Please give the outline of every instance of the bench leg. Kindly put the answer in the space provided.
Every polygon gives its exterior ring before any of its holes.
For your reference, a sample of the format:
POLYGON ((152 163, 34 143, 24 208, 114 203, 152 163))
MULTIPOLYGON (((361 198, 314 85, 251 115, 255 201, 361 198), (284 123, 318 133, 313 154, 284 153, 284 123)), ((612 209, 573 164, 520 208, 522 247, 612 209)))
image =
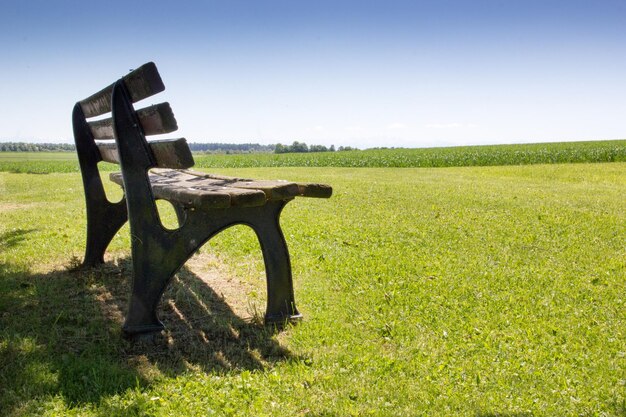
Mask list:
POLYGON ((156 313, 158 304, 165 289, 176 272, 195 251, 217 233, 233 225, 243 223, 253 228, 259 240, 265 264, 267 284, 267 305, 265 319, 266 324, 283 324, 287 321, 294 321, 302 318, 295 305, 290 259, 286 242, 279 224, 280 214, 287 201, 268 202, 264 207, 240 209, 220 210, 209 213, 186 213, 182 207, 177 207, 177 211, 182 228, 176 231, 165 231, 159 226, 143 218, 135 222, 131 219, 133 273, 133 287, 127 317, 123 327, 124 333, 131 338, 165 329, 156 313), (141 223, 140 227, 133 227, 133 223, 141 223))
POLYGON ((267 210, 265 216, 251 224, 259 240, 261 247, 265 264, 267 284, 267 305, 265 317, 266 324, 283 324, 287 321, 295 321, 302 318, 296 307, 295 302, 291 266, 289 254, 286 242, 279 223, 280 214, 287 201, 268 202, 265 208, 267 210))
POLYGON ((184 246, 182 240, 175 241, 169 238, 170 234, 161 232, 156 225, 152 230, 139 236, 132 236, 133 242, 132 249, 133 279, 131 297, 129 304, 128 313, 122 329, 127 336, 132 337, 143 334, 159 332, 165 328, 157 315, 158 304, 164 291, 176 272, 195 249, 184 246))
MULTIPOLYGON (((147 285, 153 280, 139 279, 135 277, 133 281, 133 287, 127 315, 122 329, 125 335, 131 338, 139 335, 159 332, 164 329, 164 326, 157 316, 156 309, 165 285, 147 285), (136 289, 139 285, 140 289, 136 289)), ((169 281, 168 277, 166 277, 162 276, 153 276, 154 283, 161 283, 169 281)))
MULTIPOLYGON (((185 262, 208 238, 224 226, 209 225, 207 229, 200 227, 204 223, 198 223, 200 215, 192 216, 191 221, 182 228, 173 231, 164 229, 159 222, 156 207, 148 202, 143 203, 144 212, 132 212, 130 221, 131 226, 133 278, 131 296, 123 331, 128 338, 136 338, 160 332, 164 327, 157 314, 157 308, 163 293, 176 273, 185 262)), ((188 214, 182 206, 174 205, 180 225, 185 224, 188 214)))
POLYGON ((179 226, 180 227, 184 225, 188 217, 186 209, 180 204, 175 203, 171 203, 174 208, 177 217, 177 221, 179 226))
POLYGON ((105 197, 104 200, 87 202, 87 238, 85 256, 82 266, 88 268, 104 263, 104 254, 108 246, 115 235, 119 230, 127 221, 127 215, 126 202, 123 200, 117 203, 110 203, 105 197))
POLYGON ((107 247, 116 233, 127 222, 127 208, 125 199, 117 203, 112 203, 107 199, 101 179, 97 163, 102 160, 89 126, 86 121, 81 106, 77 103, 74 108, 73 115, 73 126, 75 141, 82 177, 86 203, 87 227, 87 236, 85 256, 82 267, 87 268, 104 263, 104 254, 107 247))

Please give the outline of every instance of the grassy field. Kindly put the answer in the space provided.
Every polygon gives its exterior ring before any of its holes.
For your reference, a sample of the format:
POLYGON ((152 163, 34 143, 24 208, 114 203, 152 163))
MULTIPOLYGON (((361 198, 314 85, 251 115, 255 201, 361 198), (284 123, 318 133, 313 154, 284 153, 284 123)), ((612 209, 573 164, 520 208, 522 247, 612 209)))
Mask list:
MULTIPOLYGON (((219 154, 211 155, 195 154, 196 168, 300 167, 339 167, 354 168, 358 167, 379 168, 491 166, 540 164, 573 163, 626 162, 626 140, 609 140, 603 141, 547 143, 411 149, 374 149, 358 151, 288 154, 245 154, 233 155, 219 154)), ((79 172, 79 167, 75 154, 70 152, 60 153, 22 153, 0 152, 0 171, 25 173, 79 172)), ((106 166, 104 170, 117 170, 115 166, 106 166)))
MULTIPOLYGON (((336 190, 331 200, 298 199, 285 209, 282 222, 292 255, 298 305, 306 320, 281 332, 260 326, 256 318, 263 307, 265 293, 260 249, 251 231, 239 226, 218 236, 187 264, 166 293, 160 311, 168 330, 156 345, 131 345, 120 337, 129 284, 128 231, 125 227, 113 241, 106 266, 83 274, 68 271, 84 251, 84 202, 78 173, 20 174, 0 171, 0 415, 160 416, 179 415, 258 416, 626 416, 626 162, 448 168, 219 168, 211 171, 229 175, 327 182, 336 190)), ((164 222, 172 222, 172 211, 163 205, 164 222)), ((121 193, 111 186, 112 199, 121 193)))

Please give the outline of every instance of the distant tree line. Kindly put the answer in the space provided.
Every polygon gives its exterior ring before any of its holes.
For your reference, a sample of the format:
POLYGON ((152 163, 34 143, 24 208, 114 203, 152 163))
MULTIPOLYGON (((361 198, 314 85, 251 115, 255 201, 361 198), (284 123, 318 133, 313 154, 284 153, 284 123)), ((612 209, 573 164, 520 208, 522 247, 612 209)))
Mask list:
MULTIPOLYGON (((270 153, 274 151, 274 145, 261 145, 257 143, 231 144, 227 143, 190 143, 189 146, 193 152, 218 153, 270 153)), ((45 143, 4 142, 3 142, 0 145, 0 152, 61 152, 66 151, 71 152, 75 151, 75 144, 45 143)))
MULTIPOLYGON (((290 145, 284 145, 279 143, 274 146, 274 152, 278 154, 285 153, 295 153, 318 152, 335 152, 336 150, 334 145, 327 147, 323 145, 312 145, 308 146, 306 143, 295 141, 290 145)), ((344 151, 357 150, 356 148, 340 146, 337 150, 340 151, 344 151)))
POLYGON ((2 142, 0 145, 0 152, 67 152, 75 150, 75 144, 53 143, 34 143, 12 142, 2 142))
POLYGON ((270 153, 274 151, 274 145, 263 145, 256 143, 233 144, 225 143, 189 143, 189 147, 193 152, 216 153, 223 154, 259 153, 270 153))
MULTIPOLYGON (((341 146, 336 149, 334 145, 327 147, 323 145, 308 145, 303 142, 295 141, 290 145, 284 145, 279 143, 275 145, 263 145, 256 143, 233 144, 225 143, 190 143, 189 146, 192 152, 198 152, 220 154, 266 153, 291 153, 324 152, 359 150, 348 146, 341 146)), ((67 143, 35 143, 13 142, 0 142, 0 152, 75 152, 75 145, 67 143)))

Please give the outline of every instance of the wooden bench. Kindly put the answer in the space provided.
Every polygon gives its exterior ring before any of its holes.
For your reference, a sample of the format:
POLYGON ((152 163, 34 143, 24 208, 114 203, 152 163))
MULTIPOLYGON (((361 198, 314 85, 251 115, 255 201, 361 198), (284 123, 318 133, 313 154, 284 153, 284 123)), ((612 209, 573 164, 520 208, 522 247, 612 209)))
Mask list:
POLYGON ((282 181, 264 181, 220 176, 189 170, 194 164, 193 157, 185 139, 147 141, 146 136, 164 134, 177 130, 177 124, 169 103, 163 103, 136 110, 132 104, 165 90, 155 64, 147 63, 97 93, 76 103, 73 112, 73 129, 85 192, 87 220, 87 242, 83 267, 92 267, 104 262, 105 250, 118 230, 129 220, 131 234, 133 275, 132 292, 123 330, 128 337, 161 331, 164 327, 157 316, 157 305, 171 278, 194 252, 220 231, 237 224, 246 224, 254 230, 260 242, 266 270, 267 294, 266 323, 281 323, 301 317, 295 305, 289 252, 279 224, 279 216, 286 203, 298 196, 329 198, 333 192, 331 186, 320 184, 305 184, 282 181), (110 179, 124 188, 124 198, 116 204, 107 200, 98 168, 100 160, 121 164, 121 173, 111 174, 110 179), (161 224, 156 204, 157 199, 167 200, 174 206, 180 227, 172 231, 161 224), (108 118, 91 119, 110 113, 108 118))

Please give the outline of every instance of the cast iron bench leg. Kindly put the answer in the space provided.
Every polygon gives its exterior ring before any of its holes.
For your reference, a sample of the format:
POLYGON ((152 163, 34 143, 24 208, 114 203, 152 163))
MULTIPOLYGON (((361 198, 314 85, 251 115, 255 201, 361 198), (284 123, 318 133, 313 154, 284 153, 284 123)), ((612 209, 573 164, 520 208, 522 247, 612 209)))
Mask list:
POLYGON ((119 230, 127 221, 127 215, 126 202, 123 200, 117 203, 110 203, 105 196, 104 201, 97 202, 92 200, 87 202, 87 242, 83 267, 92 267, 104 263, 104 254, 108 246, 115 235, 119 230))
POLYGON ((102 160, 81 108, 77 103, 73 111, 73 123, 75 142, 80 163, 86 201, 87 227, 87 236, 85 256, 82 267, 92 267, 104 263, 104 254, 107 247, 116 233, 127 222, 127 208, 125 199, 117 203, 112 203, 107 199, 97 165, 102 160))
POLYGON ((162 295, 173 276, 195 250, 195 248, 184 247, 184 241, 172 238, 177 232, 162 231, 159 225, 155 225, 146 233, 132 236, 133 242, 132 247, 133 279, 131 297, 126 320, 123 327, 124 332, 129 336, 145 333, 153 333, 161 331, 164 327, 157 315, 157 307, 162 295))
POLYGON ((197 249, 222 230, 239 223, 247 224, 254 230, 259 240, 264 259, 267 281, 267 303, 265 322, 269 324, 280 324, 302 318, 295 305, 290 261, 287 245, 279 224, 280 213, 288 201, 268 202, 265 206, 243 209, 220 210, 208 213, 185 213, 184 209, 178 210, 181 222, 182 228, 177 231, 164 231, 158 226, 145 225, 135 230, 150 230, 139 235, 133 234, 133 288, 126 321, 123 328, 125 333, 131 337, 142 334, 160 332, 164 327, 157 316, 157 306, 164 291, 176 272, 197 249))
POLYGON ((265 317, 265 323, 283 324, 287 321, 297 320, 302 317, 298 311, 295 304, 293 285, 289 253, 279 222, 280 213, 288 201, 268 202, 262 209, 264 213, 254 223, 250 224, 256 233, 260 243, 265 264, 267 284, 267 305, 265 317))

